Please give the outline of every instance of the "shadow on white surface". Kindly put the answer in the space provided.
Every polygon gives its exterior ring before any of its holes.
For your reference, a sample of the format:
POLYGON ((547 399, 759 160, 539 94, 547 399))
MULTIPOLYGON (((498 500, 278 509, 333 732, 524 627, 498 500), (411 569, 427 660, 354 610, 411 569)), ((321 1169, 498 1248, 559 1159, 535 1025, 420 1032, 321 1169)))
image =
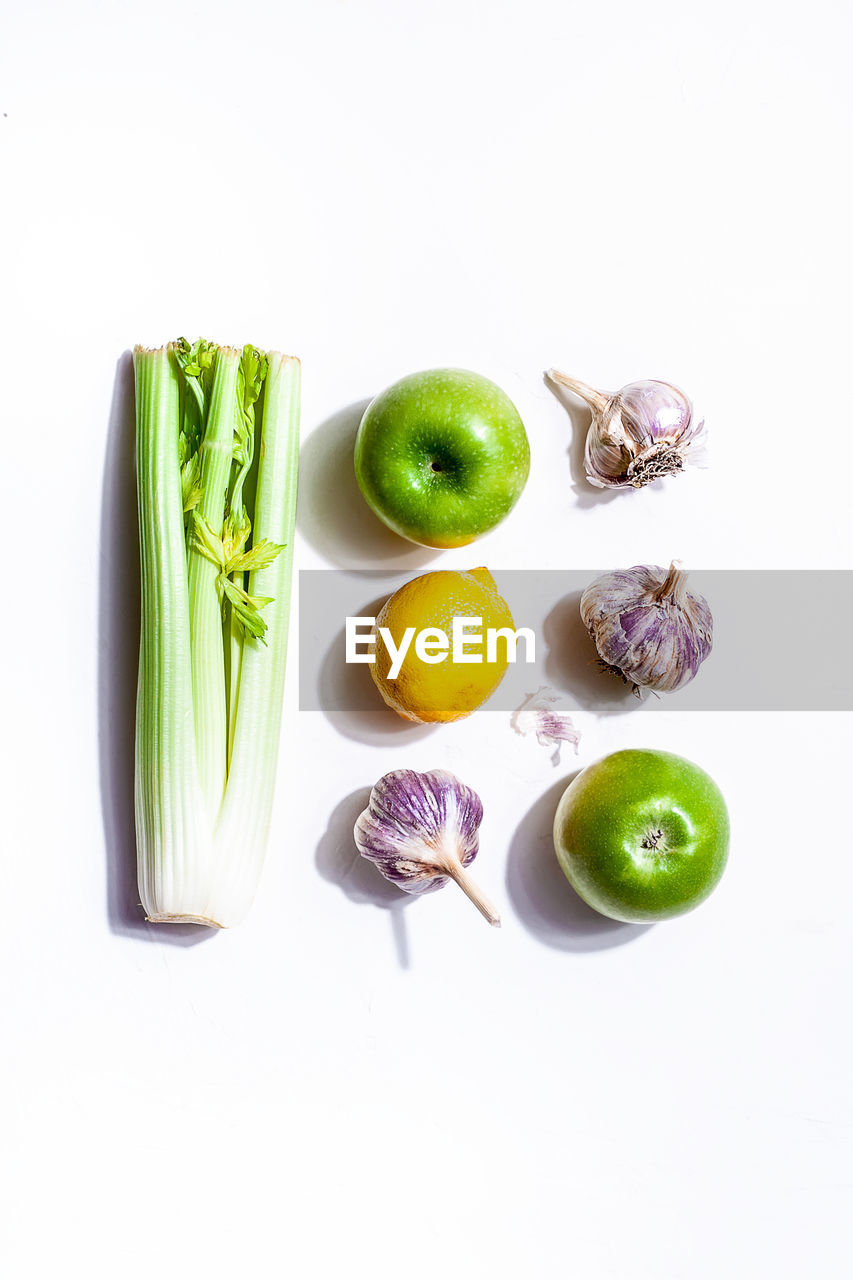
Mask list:
POLYGON ((98 620, 98 734, 101 802, 106 854, 107 913, 111 930, 117 934, 141 936, 180 945, 193 945, 219 931, 192 925, 153 926, 145 921, 137 889, 134 811, 134 742, 140 618, 140 580, 134 454, 135 415, 132 355, 126 350, 117 363, 105 452, 101 510, 98 620))
POLYGON ((345 408, 318 425, 306 439, 301 449, 297 527, 306 540, 336 567, 363 569, 393 562, 395 567, 406 568, 424 566, 440 555, 441 551, 419 546, 396 535, 375 516, 364 500, 355 477, 353 458, 355 439, 362 416, 370 401, 364 400, 345 408))
POLYGON ((629 942, 649 929, 652 925, 636 925, 614 921, 595 912, 574 891, 561 870, 554 851, 552 830, 555 813, 563 792, 580 770, 576 771, 551 787, 530 809, 517 828, 510 844, 506 880, 509 899, 523 925, 540 941, 556 949, 571 951, 589 951, 606 949, 629 942))
POLYGON ((543 634, 547 648, 544 669, 548 681, 557 690, 570 693, 580 707, 600 715, 623 714, 639 708, 641 703, 631 688, 612 672, 601 669, 595 645, 581 618, 580 603, 582 592, 576 591, 561 598, 545 618, 543 634))
MULTIPOLYGON (((368 745, 385 745, 417 741, 434 731, 436 725, 422 725, 406 720, 385 704, 372 678, 368 664, 345 662, 345 628, 342 627, 335 635, 325 654, 318 674, 317 701, 327 719, 342 735, 368 745)), ((368 617, 376 617, 387 597, 383 595, 362 607, 359 614, 368 617)))
POLYGON ((315 863, 323 878, 338 885, 352 902, 383 908, 389 915, 396 956, 401 969, 411 968, 409 943, 403 912, 415 899, 384 878, 374 865, 359 853, 354 841, 353 830, 356 820, 367 806, 371 792, 371 786, 354 791, 339 803, 331 813, 326 830, 316 848, 315 863))

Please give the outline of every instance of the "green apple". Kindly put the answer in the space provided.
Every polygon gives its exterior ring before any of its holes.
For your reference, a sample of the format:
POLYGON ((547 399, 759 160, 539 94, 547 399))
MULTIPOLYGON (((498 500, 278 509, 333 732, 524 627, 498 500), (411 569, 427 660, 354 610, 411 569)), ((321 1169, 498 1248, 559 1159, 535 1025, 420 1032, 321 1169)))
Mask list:
POLYGON ((719 882, 728 857, 729 823, 726 805, 718 786, 701 768, 680 756, 662 751, 631 749, 613 753, 583 770, 570 784, 560 800, 554 823, 554 843, 560 866, 577 893, 595 910, 615 920, 638 922, 659 921, 688 912, 704 900, 719 882))
POLYGON ((512 401, 495 383, 475 373, 459 369, 436 369, 408 375, 375 397, 364 413, 356 439, 354 460, 357 482, 369 506, 394 532, 418 544, 441 549, 466 545, 498 525, 515 505, 529 473, 529 447, 524 425, 512 401))

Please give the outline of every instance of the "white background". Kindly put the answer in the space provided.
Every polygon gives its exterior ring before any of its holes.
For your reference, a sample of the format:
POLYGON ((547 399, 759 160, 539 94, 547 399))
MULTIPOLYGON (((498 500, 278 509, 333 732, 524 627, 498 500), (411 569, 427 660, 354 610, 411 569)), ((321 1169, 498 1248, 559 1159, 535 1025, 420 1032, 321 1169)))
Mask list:
MULTIPOLYGON (((701 567, 843 567, 849 563, 850 21, 842 3, 647 3, 359 2, 124 5, 84 1, 3 6, 2 153, 3 679, 2 750, 2 1234, 5 1275, 373 1277, 579 1277, 584 1280, 848 1277, 851 1146, 849 716, 578 714, 582 748, 558 768, 494 712, 433 732, 297 712, 297 645, 291 649, 279 782, 267 869, 251 919, 231 934, 173 933, 136 923, 129 807, 136 584, 127 348, 188 333, 290 350, 304 361, 304 444, 297 567, 438 564, 383 532, 359 503, 347 460, 359 405, 403 373, 443 363, 471 367, 496 379, 517 401, 532 440, 532 478, 513 516, 475 548, 442 555, 442 566, 579 567, 682 559, 701 567), (665 746, 697 760, 715 776, 729 801, 734 835, 728 872, 715 895, 694 915, 647 930, 613 927, 579 910, 552 864, 547 830, 568 774, 624 745, 665 746), (454 768, 485 800, 478 878, 503 909, 503 930, 489 930, 457 891, 401 902, 354 856, 348 833, 368 786, 394 766, 454 768), (579 481, 570 414, 541 380, 552 363, 603 388, 654 375, 686 386, 711 423, 712 469, 602 502, 579 481)), ((827 601, 782 599, 759 642, 770 646, 790 611, 811 610, 829 661, 849 661, 827 601)))

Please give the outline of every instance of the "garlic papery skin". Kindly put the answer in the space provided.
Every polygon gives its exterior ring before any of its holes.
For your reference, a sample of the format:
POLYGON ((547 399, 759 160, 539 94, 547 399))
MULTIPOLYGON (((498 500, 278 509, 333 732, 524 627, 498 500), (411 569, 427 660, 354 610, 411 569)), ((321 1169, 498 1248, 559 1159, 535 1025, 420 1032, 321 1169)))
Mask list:
POLYGON ((659 692, 672 692, 690 683, 711 651, 713 640, 713 618, 705 598, 687 589, 687 572, 674 560, 668 571, 658 566, 642 565, 601 575, 588 586, 581 597, 580 610, 583 621, 593 639, 603 665, 618 674, 637 691, 649 689, 659 692))
POLYGON ((529 694, 511 716, 511 727, 521 736, 535 734, 537 742, 543 746, 554 747, 551 758, 554 765, 559 764, 562 744, 567 741, 577 753, 581 735, 574 725, 569 713, 558 709, 556 705, 560 697, 547 686, 541 686, 535 693, 529 694))
POLYGON ((442 888, 450 878, 458 884, 490 924, 500 926, 500 918, 496 910, 465 870, 475 857, 479 847, 479 829, 483 814, 482 804, 477 794, 448 771, 439 769, 424 773, 402 768, 384 775, 372 789, 368 805, 354 824, 354 839, 360 853, 375 864, 381 873, 405 892, 419 894, 442 888))
POLYGON ((556 384, 566 388, 586 401, 592 412, 592 421, 587 435, 584 462, 587 480, 594 486, 602 488, 640 488, 660 477, 678 473, 688 465, 704 466, 707 434, 704 421, 696 419, 691 401, 683 391, 671 384, 653 380, 637 381, 612 394, 597 390, 552 368, 547 375, 556 384))

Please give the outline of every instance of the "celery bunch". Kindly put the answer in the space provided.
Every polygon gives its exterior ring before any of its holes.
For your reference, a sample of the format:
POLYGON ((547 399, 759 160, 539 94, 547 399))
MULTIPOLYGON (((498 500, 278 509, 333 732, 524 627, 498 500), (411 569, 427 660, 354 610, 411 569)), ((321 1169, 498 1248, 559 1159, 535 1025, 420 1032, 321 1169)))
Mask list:
POLYGON ((136 732, 135 799, 139 889, 147 919, 157 922, 189 922, 224 927, 240 921, 251 904, 263 864, 275 780, 287 643, 299 442, 300 365, 297 359, 247 346, 240 351, 201 340, 191 344, 183 339, 158 350, 135 348, 137 478, 141 557, 142 609, 136 732))

